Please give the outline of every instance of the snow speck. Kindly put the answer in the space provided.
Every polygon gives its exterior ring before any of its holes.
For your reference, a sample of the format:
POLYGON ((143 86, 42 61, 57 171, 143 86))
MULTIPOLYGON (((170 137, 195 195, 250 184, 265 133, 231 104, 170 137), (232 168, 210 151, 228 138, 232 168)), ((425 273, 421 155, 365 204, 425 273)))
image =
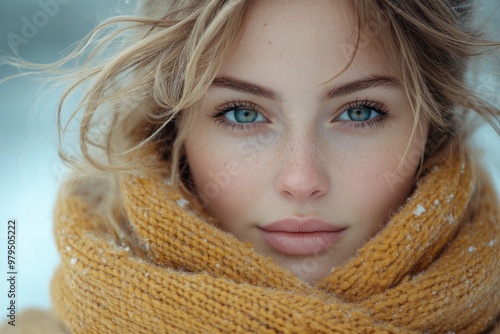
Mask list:
POLYGON ((489 247, 493 247, 495 244, 495 240, 493 239, 491 240, 490 241, 488 244, 489 247))
POLYGON ((173 184, 171 180, 170 179, 167 179, 163 180, 163 182, 165 185, 172 186, 173 184))
POLYGON ((434 206, 439 206, 440 203, 438 199, 435 199, 434 203, 433 201, 434 206))
POLYGON ((450 224, 452 224, 456 221, 455 220, 452 214, 449 214, 444 217, 446 221, 450 224))
POLYGON ((66 249, 66 251, 71 251, 71 247, 69 246, 67 246, 66 249))
POLYGON ((472 246, 470 246, 467 251, 470 253, 474 252, 475 250, 476 252, 476 247, 472 246))
POLYGON ((454 194, 449 194, 447 197, 447 202, 450 203, 454 198, 454 194))
POLYGON ((420 204, 419 203, 413 213, 417 216, 420 216, 421 214, 426 212, 426 209, 420 204))
POLYGON ((131 250, 129 249, 131 248, 127 247, 126 246, 125 251, 129 252, 131 250))
POLYGON ((217 263, 215 266, 218 270, 220 268, 220 264, 217 263))
POLYGON ((76 258, 72 258, 70 261, 71 265, 74 265, 76 263, 77 259, 76 258))
POLYGON ((185 208, 186 204, 189 203, 186 199, 182 198, 176 201, 177 205, 178 205, 182 208, 185 208))

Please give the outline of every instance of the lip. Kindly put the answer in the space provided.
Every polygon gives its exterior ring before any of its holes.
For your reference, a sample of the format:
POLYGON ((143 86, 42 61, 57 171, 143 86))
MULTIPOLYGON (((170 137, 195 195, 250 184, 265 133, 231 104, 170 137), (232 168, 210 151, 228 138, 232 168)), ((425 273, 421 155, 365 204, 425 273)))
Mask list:
POLYGON ((263 239, 273 248, 287 255, 312 255, 320 253, 331 247, 334 243, 338 242, 346 228, 328 223, 319 219, 308 219, 286 218, 261 227, 259 227, 263 239))

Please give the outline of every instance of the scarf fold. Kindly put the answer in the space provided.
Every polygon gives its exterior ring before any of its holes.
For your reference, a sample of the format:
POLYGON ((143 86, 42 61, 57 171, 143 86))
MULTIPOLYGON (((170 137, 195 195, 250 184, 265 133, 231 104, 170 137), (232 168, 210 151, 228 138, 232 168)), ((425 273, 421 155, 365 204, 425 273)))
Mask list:
POLYGON ((121 184, 122 198, 130 221, 131 235, 145 255, 140 257, 127 248, 121 247, 93 227, 105 223, 82 198, 75 196, 60 198, 56 208, 55 236, 62 262, 52 282, 52 298, 55 309, 73 333, 386 333, 438 332, 451 333, 480 333, 491 329, 500 314, 500 220, 499 203, 492 187, 483 181, 478 188, 473 181, 471 164, 456 157, 449 157, 423 173, 412 195, 381 231, 359 250, 353 259, 316 284, 307 284, 233 236, 217 228, 211 219, 196 210, 167 184, 158 179, 129 176, 121 184))

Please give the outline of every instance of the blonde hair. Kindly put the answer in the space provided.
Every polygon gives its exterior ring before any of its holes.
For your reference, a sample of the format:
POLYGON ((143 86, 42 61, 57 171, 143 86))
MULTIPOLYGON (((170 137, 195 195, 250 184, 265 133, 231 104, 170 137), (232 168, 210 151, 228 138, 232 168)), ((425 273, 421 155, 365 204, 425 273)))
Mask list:
MULTIPOLYGON (((204 95, 237 40, 251 0, 179 0, 174 1, 146 0, 140 4, 137 15, 117 17, 103 23, 93 30, 74 52, 62 60, 47 67, 50 72, 73 60, 83 58, 84 62, 75 71, 58 70, 60 75, 75 80, 62 97, 59 107, 59 126, 62 139, 67 126, 62 121, 62 104, 76 89, 83 89, 83 96, 70 121, 76 121, 76 115, 80 114, 80 149, 83 159, 75 158, 60 148, 61 156, 81 172, 95 174, 97 182, 90 184, 87 177, 76 177, 66 185, 66 189, 79 192, 95 203, 113 224, 109 228, 121 239, 125 238, 126 220, 119 200, 118 181, 123 173, 153 174, 163 178, 170 178, 173 184, 187 194, 192 193, 187 163, 183 154, 182 142, 189 131, 190 120, 195 112, 189 108, 204 95), (178 127, 180 117, 187 117, 186 126, 178 127)), ((440 149, 463 146, 465 132, 462 128, 469 112, 473 111, 485 119, 500 135, 499 110, 473 94, 464 79, 471 58, 494 52, 500 44, 487 41, 472 26, 472 6, 468 0, 438 0, 434 1, 414 0, 354 0, 358 17, 358 35, 350 56, 352 60, 356 51, 371 42, 381 43, 386 52, 390 64, 394 64, 413 106, 416 122, 421 116, 429 119, 432 126, 425 159, 429 160, 440 149)))

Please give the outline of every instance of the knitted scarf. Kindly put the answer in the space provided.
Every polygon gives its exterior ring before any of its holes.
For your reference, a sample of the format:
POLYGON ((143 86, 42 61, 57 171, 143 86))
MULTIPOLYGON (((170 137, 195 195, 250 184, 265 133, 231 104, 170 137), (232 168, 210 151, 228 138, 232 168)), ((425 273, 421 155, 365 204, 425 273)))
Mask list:
POLYGON ((383 229, 357 252, 353 259, 316 284, 308 284, 253 250, 252 246, 221 230, 196 210, 167 184, 158 179, 133 176, 124 178, 121 187, 123 201, 130 221, 130 232, 143 252, 141 257, 127 247, 121 247, 96 228, 102 220, 81 197, 71 196, 59 199, 56 211, 55 235, 62 262, 52 282, 52 299, 56 311, 73 333, 384 333, 436 332, 447 333, 482 333, 492 329, 500 313, 500 222, 499 203, 491 186, 483 179, 473 182, 471 167, 457 157, 450 157, 423 172, 410 197, 383 229))

